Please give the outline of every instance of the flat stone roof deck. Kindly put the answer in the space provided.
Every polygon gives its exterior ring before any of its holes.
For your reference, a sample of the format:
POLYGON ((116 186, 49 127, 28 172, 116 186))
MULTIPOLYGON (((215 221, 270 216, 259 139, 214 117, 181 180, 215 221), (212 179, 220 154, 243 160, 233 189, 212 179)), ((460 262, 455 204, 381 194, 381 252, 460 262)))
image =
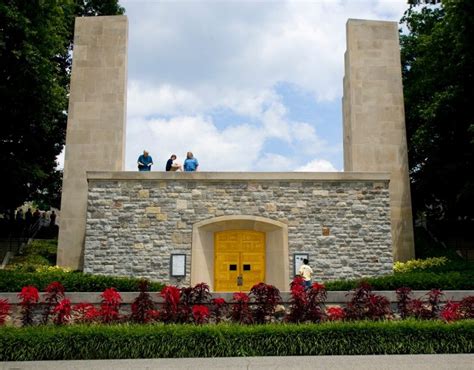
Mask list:
POLYGON ((130 171, 87 171, 87 180, 188 180, 211 181, 291 181, 365 181, 390 182, 390 173, 386 172, 199 172, 174 172, 152 171, 148 172, 130 171))

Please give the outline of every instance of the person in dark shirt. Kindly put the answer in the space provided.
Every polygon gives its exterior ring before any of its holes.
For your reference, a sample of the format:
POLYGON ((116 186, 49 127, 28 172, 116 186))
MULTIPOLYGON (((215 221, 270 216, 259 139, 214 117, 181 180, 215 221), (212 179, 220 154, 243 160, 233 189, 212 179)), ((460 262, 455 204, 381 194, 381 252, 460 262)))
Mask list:
POLYGON ((170 158, 167 162, 166 165, 166 171, 177 171, 182 169, 180 164, 175 160, 177 160, 177 156, 174 154, 172 154, 170 158))

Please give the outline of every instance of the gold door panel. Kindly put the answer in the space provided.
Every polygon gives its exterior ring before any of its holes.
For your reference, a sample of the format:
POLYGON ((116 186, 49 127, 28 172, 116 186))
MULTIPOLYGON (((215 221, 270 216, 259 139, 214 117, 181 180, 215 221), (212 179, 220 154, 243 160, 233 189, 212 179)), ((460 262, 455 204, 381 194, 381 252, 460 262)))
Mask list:
POLYGON ((214 251, 215 255, 214 280, 214 287, 215 291, 249 291, 251 287, 257 283, 265 281, 265 233, 249 230, 230 230, 215 233, 215 240, 214 251))

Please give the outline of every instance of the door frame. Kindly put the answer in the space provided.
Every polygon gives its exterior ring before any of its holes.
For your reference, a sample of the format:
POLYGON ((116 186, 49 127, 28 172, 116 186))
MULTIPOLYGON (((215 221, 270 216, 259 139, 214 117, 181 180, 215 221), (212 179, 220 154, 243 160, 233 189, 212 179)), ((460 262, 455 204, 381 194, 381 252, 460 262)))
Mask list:
POLYGON ((288 226, 282 222, 258 216, 240 215, 234 215, 230 216, 221 216, 201 221, 193 225, 191 260, 191 286, 203 282, 210 286, 212 292, 214 289, 214 232, 219 231, 242 229, 265 232, 266 248, 266 259, 265 266, 266 274, 265 279, 267 284, 272 284, 282 291, 287 291, 289 282, 288 226))

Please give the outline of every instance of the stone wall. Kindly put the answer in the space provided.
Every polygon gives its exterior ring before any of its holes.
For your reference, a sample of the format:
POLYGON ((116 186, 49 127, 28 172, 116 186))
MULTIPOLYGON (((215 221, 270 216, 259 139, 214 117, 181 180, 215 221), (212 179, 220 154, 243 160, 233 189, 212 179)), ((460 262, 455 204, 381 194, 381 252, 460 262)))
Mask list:
POLYGON ((288 224, 288 242, 290 274, 293 270, 293 252, 308 252, 317 280, 381 275, 392 272, 392 257, 389 196, 387 175, 337 173, 333 174, 310 173, 305 174, 289 173, 270 174, 196 173, 89 173, 88 207, 84 263, 84 272, 112 275, 141 276, 167 283, 190 284, 191 248, 193 223, 224 215, 247 215, 260 216, 288 224), (170 253, 185 253, 187 257, 186 277, 180 281, 170 278, 170 253), (329 236, 323 236, 322 228, 329 228, 329 236))

